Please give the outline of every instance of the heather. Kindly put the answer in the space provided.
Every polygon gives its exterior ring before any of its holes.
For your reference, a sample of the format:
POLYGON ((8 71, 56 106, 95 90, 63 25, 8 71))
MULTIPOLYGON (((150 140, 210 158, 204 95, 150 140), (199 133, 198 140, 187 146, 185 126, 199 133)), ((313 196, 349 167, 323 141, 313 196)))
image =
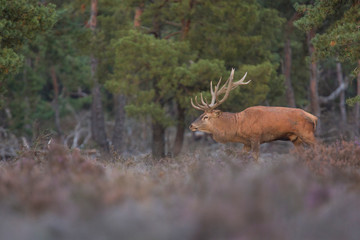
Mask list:
POLYGON ((285 153, 264 153, 257 165, 249 156, 241 155, 235 147, 221 147, 217 144, 198 149, 175 158, 164 158, 159 161, 155 161, 147 155, 126 157, 114 154, 104 157, 91 157, 77 149, 69 150, 60 145, 53 144, 45 151, 28 150, 23 152, 14 160, 0 163, 0 206, 2 218, 0 225, 0 239, 7 239, 356 239, 359 234, 357 223, 360 219, 360 210, 358 203, 360 196, 359 158, 360 148, 359 143, 343 141, 297 152, 295 150, 285 153))

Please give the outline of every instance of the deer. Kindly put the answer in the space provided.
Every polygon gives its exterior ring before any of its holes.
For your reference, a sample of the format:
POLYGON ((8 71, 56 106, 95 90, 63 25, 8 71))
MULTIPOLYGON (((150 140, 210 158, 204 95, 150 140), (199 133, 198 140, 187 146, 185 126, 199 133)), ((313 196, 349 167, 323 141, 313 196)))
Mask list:
POLYGON ((205 111, 189 126, 191 131, 200 131, 210 134, 215 141, 220 143, 237 142, 244 144, 242 152, 251 154, 255 161, 258 162, 260 149, 260 144, 278 140, 291 141, 297 150, 303 146, 308 146, 313 147, 316 143, 315 132, 318 119, 317 117, 299 108, 280 107, 270 106, 252 106, 240 112, 234 113, 226 112, 216 109, 220 104, 227 100, 231 91, 241 85, 245 85, 251 82, 251 80, 245 82, 247 72, 239 81, 233 82, 235 69, 233 68, 225 84, 220 89, 221 77, 214 89, 211 80, 210 87, 211 99, 210 103, 203 96, 201 92, 200 99, 200 104, 197 100, 197 96, 195 96, 195 105, 191 97, 191 106, 197 110, 205 111), (220 100, 221 94, 223 96, 220 100))

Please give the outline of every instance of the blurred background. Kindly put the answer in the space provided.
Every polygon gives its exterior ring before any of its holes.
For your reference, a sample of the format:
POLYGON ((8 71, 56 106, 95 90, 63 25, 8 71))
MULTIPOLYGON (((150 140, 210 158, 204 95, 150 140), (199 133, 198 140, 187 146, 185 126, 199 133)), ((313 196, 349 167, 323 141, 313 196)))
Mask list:
POLYGON ((2 159, 13 157, 21 146, 34 146, 41 140, 55 139, 70 148, 93 149, 103 152, 114 151, 125 154, 151 153, 156 158, 167 156, 177 156, 184 148, 184 141, 193 141, 201 136, 193 136, 186 127, 201 113, 190 106, 190 99, 201 92, 209 97, 209 83, 229 76, 230 68, 236 68, 235 78, 240 79, 246 71, 252 82, 233 91, 230 97, 220 108, 225 111, 237 112, 254 105, 285 106, 302 108, 320 118, 317 136, 325 142, 332 142, 338 139, 356 139, 359 135, 359 82, 360 36, 358 23, 360 18, 359 1, 331 1, 279 0, 273 1, 251 0, 242 1, 174 0, 152 1, 130 0, 39 0, 2 1, 0 11, 0 85, 1 89, 0 126, 1 145, 0 154, 2 159))

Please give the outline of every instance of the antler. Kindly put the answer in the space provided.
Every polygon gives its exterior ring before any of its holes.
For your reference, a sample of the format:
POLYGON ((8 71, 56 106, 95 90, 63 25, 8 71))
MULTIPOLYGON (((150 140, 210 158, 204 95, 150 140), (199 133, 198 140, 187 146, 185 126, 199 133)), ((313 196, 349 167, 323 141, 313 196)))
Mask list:
POLYGON ((213 90, 212 80, 210 83, 210 90, 212 98, 210 104, 207 102, 206 98, 203 98, 202 94, 200 95, 201 99, 201 104, 199 104, 197 100, 197 96, 195 96, 195 100, 196 106, 193 102, 191 98, 191 103, 194 108, 198 110, 207 111, 213 110, 221 104, 228 98, 230 91, 234 89, 240 85, 244 85, 248 84, 251 80, 244 82, 244 81, 247 74, 246 72, 243 78, 238 81, 233 83, 234 71, 236 70, 233 68, 230 75, 228 79, 223 86, 219 89, 222 78, 221 80, 221 77, 218 83, 213 90), (219 96, 224 93, 224 97, 220 100, 219 101, 219 96))

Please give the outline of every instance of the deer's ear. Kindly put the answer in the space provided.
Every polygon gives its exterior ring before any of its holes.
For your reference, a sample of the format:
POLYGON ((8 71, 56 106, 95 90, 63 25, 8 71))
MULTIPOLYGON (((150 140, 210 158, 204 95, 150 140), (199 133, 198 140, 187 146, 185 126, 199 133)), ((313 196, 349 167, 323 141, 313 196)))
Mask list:
POLYGON ((221 116, 222 112, 223 111, 218 110, 214 110, 213 112, 217 118, 218 117, 221 116))

